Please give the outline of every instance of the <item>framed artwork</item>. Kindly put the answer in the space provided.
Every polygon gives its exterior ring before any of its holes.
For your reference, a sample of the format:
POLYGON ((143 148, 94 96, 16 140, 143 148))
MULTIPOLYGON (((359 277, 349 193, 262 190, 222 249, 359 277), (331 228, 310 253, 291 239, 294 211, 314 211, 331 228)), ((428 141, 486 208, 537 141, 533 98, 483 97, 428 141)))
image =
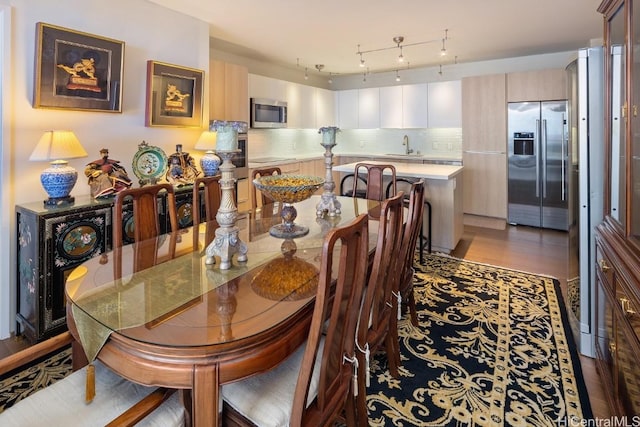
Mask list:
POLYGON ((147 63, 147 92, 145 122, 145 126, 201 127, 202 118, 203 86, 204 71, 150 60, 147 63))
POLYGON ((39 22, 36 26, 36 42, 35 75, 33 106, 37 108, 50 108, 110 112, 121 112, 124 48, 124 42, 39 22))

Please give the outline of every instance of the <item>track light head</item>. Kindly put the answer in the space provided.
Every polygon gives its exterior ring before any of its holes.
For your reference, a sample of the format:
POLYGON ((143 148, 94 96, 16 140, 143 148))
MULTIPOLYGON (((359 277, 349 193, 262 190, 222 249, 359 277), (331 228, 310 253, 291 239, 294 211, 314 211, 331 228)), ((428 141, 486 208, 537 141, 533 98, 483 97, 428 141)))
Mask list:
POLYGON ((402 36, 395 36, 397 37, 393 37, 393 40, 399 48, 399 46, 404 40, 404 37, 402 36))

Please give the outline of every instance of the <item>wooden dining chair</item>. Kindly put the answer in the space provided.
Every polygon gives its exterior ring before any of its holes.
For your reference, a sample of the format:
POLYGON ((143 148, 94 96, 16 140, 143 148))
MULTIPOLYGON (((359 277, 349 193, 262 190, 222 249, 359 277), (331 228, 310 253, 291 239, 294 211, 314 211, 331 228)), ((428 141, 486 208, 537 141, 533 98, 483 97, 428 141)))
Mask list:
POLYGON ((411 323, 418 328, 419 324, 416 309, 413 287, 414 267, 413 267, 416 244, 423 220, 424 202, 424 180, 422 180, 412 183, 409 200, 408 215, 403 231, 402 244, 402 250, 400 259, 403 263, 403 267, 400 272, 400 288, 401 304, 400 311, 404 310, 402 305, 406 306, 410 314, 411 323))
POLYGON ((357 340, 358 356, 359 360, 358 393, 356 397, 357 418, 359 426, 368 426, 367 417, 366 391, 369 381, 369 357, 380 350, 384 350, 387 356, 390 373, 394 378, 398 378, 400 361, 397 328, 398 312, 397 295, 399 291, 399 285, 400 273, 404 267, 404 260, 397 256, 401 251, 404 216, 403 192, 399 192, 396 196, 387 199, 382 203, 378 229, 376 248, 360 316, 357 340))
MULTIPOLYGON (((159 243, 158 238, 163 231, 160 222, 162 218, 159 205, 159 198, 162 193, 166 193, 166 208, 170 223, 170 229, 175 232, 179 229, 177 217, 174 188, 171 184, 164 183, 135 188, 128 188, 117 193, 114 202, 113 233, 114 265, 116 279, 122 277, 122 249, 126 232, 128 240, 132 240, 135 244, 133 268, 134 272, 153 266, 157 263, 157 251, 159 243)), ((170 245, 170 250, 175 251, 175 245, 170 245)), ((171 252, 167 255, 172 258, 176 254, 171 252)))
POLYGON ((272 167, 268 168, 254 169, 252 173, 251 182, 251 206, 253 211, 258 207, 273 203, 274 201, 269 198, 264 194, 260 192, 260 205, 258 205, 258 191, 253 183, 255 179, 263 176, 274 175, 280 175, 283 173, 279 167, 272 167))
MULTIPOLYGON (((424 233, 424 224, 421 225, 420 232, 418 236, 419 241, 420 259, 420 263, 423 264, 423 253, 426 242, 428 254, 432 252, 432 204, 425 198, 424 203, 427 210, 426 214, 427 220, 427 234, 424 233)), ((397 177, 396 181, 397 191, 403 191, 405 195, 404 197, 406 206, 408 206, 412 184, 418 180, 404 177, 397 177)), ((392 186, 390 182, 387 186, 386 193, 388 199, 392 193, 392 186)), ((425 190, 425 197, 428 197, 425 190)))
POLYGON ((368 215, 362 214, 348 224, 330 230, 324 239, 320 264, 319 281, 308 339, 295 353, 271 371, 237 382, 222 386, 226 425, 287 426, 332 426, 344 411, 347 426, 355 426, 355 400, 348 395, 354 391, 353 385, 357 371, 355 348, 356 331, 368 268, 368 215))
MULTIPOLYGON (((117 375, 100 362, 94 362, 96 394, 91 403, 86 403, 85 388, 87 366, 81 366, 72 373, 46 387, 31 393, 0 413, 0 426, 24 426, 49 425, 55 426, 88 425, 125 426, 143 425, 184 426, 186 419, 186 412, 174 390, 140 385, 129 381, 117 375)), ((69 331, 40 342, 16 354, 10 362, 22 366, 32 362, 55 349, 59 350, 74 340, 69 331)), ((0 370, 1 375, 7 373, 0 370)))
MULTIPOLYGON (((367 183, 365 197, 367 199, 382 201, 386 198, 384 179, 384 171, 389 169, 390 173, 388 176, 393 190, 392 194, 395 195, 397 191, 396 188, 396 168, 391 164, 377 164, 363 162, 355 164, 354 173, 357 176, 366 171, 366 181, 367 183)), ((353 193, 355 194, 357 188, 356 186, 356 182, 354 182, 353 193)))
POLYGON ((198 227, 201 223, 205 223, 205 247, 213 240, 215 231, 219 226, 216 219, 216 215, 221 204, 221 198, 220 175, 215 176, 203 177, 196 178, 193 185, 193 194, 192 198, 193 212, 193 224, 195 228, 193 234, 194 247, 197 247, 199 240, 199 232, 198 227))

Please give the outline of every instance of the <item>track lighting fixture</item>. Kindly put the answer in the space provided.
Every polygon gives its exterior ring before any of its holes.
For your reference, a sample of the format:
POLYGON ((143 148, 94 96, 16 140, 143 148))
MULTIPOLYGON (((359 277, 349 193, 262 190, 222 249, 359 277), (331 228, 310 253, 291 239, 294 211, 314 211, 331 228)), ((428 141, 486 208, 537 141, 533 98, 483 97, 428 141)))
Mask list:
POLYGON ((431 43, 442 43, 442 47, 439 53, 444 56, 448 53, 446 46, 446 40, 448 40, 448 29, 444 29, 445 33, 443 38, 428 40, 412 43, 405 43, 405 39, 404 36, 396 36, 392 38, 394 45, 392 46, 367 50, 361 50, 361 44, 357 45, 357 54, 359 58, 359 67, 365 67, 365 54, 370 54, 376 52, 384 51, 393 49, 397 49, 399 53, 396 60, 400 63, 407 63, 404 53, 404 48, 414 46, 431 43))
POLYGON ((305 67, 305 71, 304 78, 306 80, 308 80, 309 76, 308 78, 308 71, 307 67, 305 67))
POLYGON ((401 80, 400 75, 399 77, 399 72, 400 71, 396 70, 396 75, 395 80, 396 82, 400 82, 401 80))
POLYGON ((331 84, 333 83, 332 77, 332 73, 330 72, 329 74, 328 83, 331 84))

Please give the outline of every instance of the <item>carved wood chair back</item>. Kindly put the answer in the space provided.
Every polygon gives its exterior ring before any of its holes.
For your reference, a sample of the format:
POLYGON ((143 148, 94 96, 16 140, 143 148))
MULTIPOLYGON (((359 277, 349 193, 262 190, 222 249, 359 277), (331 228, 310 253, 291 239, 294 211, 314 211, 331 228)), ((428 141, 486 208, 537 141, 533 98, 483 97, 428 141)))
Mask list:
POLYGON ((253 184, 253 180, 259 177, 271 175, 280 175, 283 173, 279 167, 272 167, 268 168, 254 169, 252 173, 251 181, 251 205, 252 209, 256 209, 258 206, 263 206, 274 202, 272 200, 262 193, 260 191, 260 205, 258 205, 258 192, 259 192, 253 184))
POLYGON ((357 342, 359 362, 359 374, 357 402, 357 413, 358 425, 367 426, 366 386, 368 385, 368 356, 383 348, 386 352, 391 375, 397 379, 400 361, 397 328, 397 297, 399 290, 400 273, 404 267, 404 260, 397 256, 401 251, 404 216, 403 192, 385 200, 382 204, 377 237, 376 249, 367 286, 360 316, 357 342))
POLYGON ((423 221, 424 203, 424 194, 425 190, 424 181, 422 179, 412 184, 409 203, 409 214, 403 231, 401 259, 404 263, 403 267, 400 271, 400 291, 402 304, 408 307, 412 324, 417 327, 419 324, 417 317, 413 288, 413 276, 414 270, 413 265, 416 245, 419 234, 420 234, 423 221))
MULTIPOLYGON (((213 240, 215 231, 219 226, 216 220, 216 215, 221 204, 222 193, 219 181, 221 176, 217 175, 216 176, 202 177, 196 178, 193 185, 192 205, 193 207, 193 223, 194 227, 198 227, 202 223, 206 223, 205 236, 205 247, 213 240), (202 215, 202 209, 204 206, 204 215, 202 215)), ((193 235, 194 247, 198 246, 199 234, 198 230, 194 230, 193 235)))
MULTIPOLYGON (((170 229, 176 234, 179 229, 174 189, 172 185, 167 183, 163 183, 136 188, 129 188, 121 191, 116 194, 114 205, 113 234, 114 262, 116 277, 121 277, 122 271, 121 249, 124 243, 125 229, 132 228, 131 233, 135 245, 133 271, 135 272, 152 266, 157 263, 157 250, 160 243, 158 239, 162 232, 161 222, 160 202, 159 198, 161 193, 166 193, 166 208, 169 219, 170 229), (127 215, 126 225, 124 214, 130 205, 131 215, 127 215)), ((175 244, 169 246, 168 256, 172 258, 175 254, 175 244)))
POLYGON ((222 387, 226 413, 249 418, 253 425, 266 425, 267 421, 274 422, 273 412, 278 412, 278 425, 301 426, 333 426, 335 420, 344 413, 347 425, 355 426, 355 400, 348 395, 353 392, 356 367, 355 338, 366 279, 369 260, 368 251, 368 215, 362 214, 346 225, 330 230, 324 239, 318 285, 312 320, 306 345, 272 371, 265 374, 266 378, 254 377, 222 387), (291 414, 289 419, 284 419, 282 407, 286 391, 293 390, 291 414), (283 383, 283 376, 288 376, 296 385, 291 388, 283 383))
MULTIPOLYGON (((397 193, 396 186, 396 170, 394 166, 390 164, 375 164, 362 162, 355 165, 354 172, 357 175, 361 174, 363 169, 366 170, 367 177, 366 178, 367 184, 365 198, 374 200, 383 201, 386 197, 386 187, 384 184, 384 171, 388 169, 391 172, 389 176, 391 180, 393 192, 393 196, 397 193)), ((353 193, 354 195, 356 191, 356 182, 354 182, 353 193)))

